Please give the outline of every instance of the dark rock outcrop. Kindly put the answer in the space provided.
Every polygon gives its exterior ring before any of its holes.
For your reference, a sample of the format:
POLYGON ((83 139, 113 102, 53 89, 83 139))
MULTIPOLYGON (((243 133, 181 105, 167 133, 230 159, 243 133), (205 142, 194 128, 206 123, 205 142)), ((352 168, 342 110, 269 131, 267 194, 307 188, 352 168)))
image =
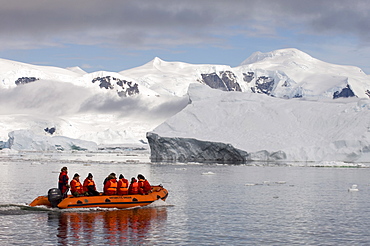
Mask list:
POLYGON ((56 129, 55 127, 48 128, 48 127, 44 129, 44 131, 52 135, 55 133, 56 129))
POLYGON ((20 77, 22 78, 18 78, 15 82, 16 85, 20 85, 29 83, 39 80, 38 78, 34 77, 20 77))
POLYGON ((226 91, 226 88, 220 77, 215 73, 211 73, 209 74, 201 74, 203 81, 205 84, 214 89, 219 89, 225 91, 226 91))
POLYGON ((243 81, 248 82, 246 83, 250 83, 254 78, 254 72, 246 72, 248 73, 243 73, 243 81))
POLYGON ((333 94, 333 99, 340 98, 342 97, 343 98, 353 97, 356 96, 348 84, 347 85, 347 86, 340 91, 341 92, 337 91, 333 94))
POLYGON ((251 87, 252 92, 257 93, 271 95, 275 85, 274 79, 266 76, 260 76, 256 81, 254 87, 251 87))
POLYGON ((237 78, 233 72, 229 71, 222 71, 224 72, 220 72, 221 79, 224 83, 225 84, 228 91, 242 91, 238 82, 237 83, 237 78))
POLYGON ((108 76, 104 77, 98 77, 93 79, 91 83, 99 82, 99 86, 100 88, 111 89, 116 89, 119 96, 122 97, 133 96, 131 95, 139 94, 139 91, 138 84, 134 83, 134 84, 130 81, 122 80, 114 77, 108 76))
POLYGON ((201 74, 202 78, 202 82, 209 86, 210 87, 215 89, 219 89, 225 91, 241 91, 241 89, 236 77, 235 74, 230 71, 223 71, 219 73, 221 74, 214 73, 206 74, 201 74))

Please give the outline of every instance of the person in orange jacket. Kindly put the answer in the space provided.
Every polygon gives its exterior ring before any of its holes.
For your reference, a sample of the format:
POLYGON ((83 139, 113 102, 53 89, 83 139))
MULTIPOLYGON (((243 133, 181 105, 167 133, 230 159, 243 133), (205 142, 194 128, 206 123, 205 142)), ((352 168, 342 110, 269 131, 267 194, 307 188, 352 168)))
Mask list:
POLYGON ((128 194, 128 190, 129 184, 128 180, 124 178, 125 177, 121 174, 120 174, 118 183, 117 188, 117 194, 120 195, 126 195, 128 194))
POLYGON ((136 181, 135 177, 132 177, 128 192, 129 192, 130 195, 139 194, 139 188, 137 180, 136 181))
POLYGON ((68 175, 68 171, 67 167, 62 167, 61 171, 59 175, 58 187, 64 197, 65 197, 68 189, 70 187, 68 183, 69 179, 68 175))
POLYGON ((103 187, 104 187, 106 183, 110 178, 110 176, 114 176, 117 174, 113 173, 111 173, 104 179, 103 183, 103 187))
POLYGON ((111 173, 108 177, 106 183, 105 181, 104 190, 104 194, 107 195, 116 195, 117 193, 117 184, 116 175, 113 173, 111 173))
POLYGON ((93 176, 90 172, 87 177, 85 179, 83 184, 83 188, 86 195, 86 193, 90 196, 96 196, 101 194, 96 190, 96 186, 94 180, 93 181, 93 176))
POLYGON ((147 194, 151 192, 151 188, 152 189, 150 184, 145 178, 142 174, 140 174, 136 177, 138 178, 139 192, 141 194, 147 194))
POLYGON ((79 177, 80 177, 78 173, 75 173, 73 178, 71 182, 70 183, 71 191, 72 195, 77 197, 79 196, 83 196, 84 194, 83 188, 81 182, 80 184, 79 177))

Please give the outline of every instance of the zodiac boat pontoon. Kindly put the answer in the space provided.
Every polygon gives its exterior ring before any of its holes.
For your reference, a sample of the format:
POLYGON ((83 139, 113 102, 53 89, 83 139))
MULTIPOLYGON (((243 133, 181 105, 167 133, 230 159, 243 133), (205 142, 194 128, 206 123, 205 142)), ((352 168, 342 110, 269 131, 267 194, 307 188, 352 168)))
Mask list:
POLYGON ((59 189, 55 188, 49 190, 47 196, 39 196, 28 205, 33 207, 36 206, 57 207, 61 209, 72 208, 90 208, 94 207, 107 208, 116 208, 121 209, 148 205, 155 201, 160 199, 165 201, 168 195, 168 191, 161 186, 152 186, 152 190, 149 194, 141 195, 142 194, 130 195, 109 195, 89 196, 85 196, 75 197, 69 194, 66 198, 62 199, 62 195, 59 189))

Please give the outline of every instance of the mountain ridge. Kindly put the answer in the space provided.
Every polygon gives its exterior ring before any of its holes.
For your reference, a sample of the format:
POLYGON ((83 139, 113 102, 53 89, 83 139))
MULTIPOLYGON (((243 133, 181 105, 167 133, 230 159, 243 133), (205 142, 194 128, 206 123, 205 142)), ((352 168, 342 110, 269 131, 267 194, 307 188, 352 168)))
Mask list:
POLYGON ((306 53, 295 48, 288 48, 286 49, 282 49, 276 50, 269 52, 263 53, 259 51, 255 52, 249 57, 240 64, 239 66, 248 65, 248 64, 260 62, 268 58, 280 57, 284 57, 285 59, 293 57, 298 57, 304 59, 313 61, 318 59, 316 59, 306 53))
MULTIPOLYGON (((11 88, 17 85, 16 81, 20 80, 19 84, 31 82, 38 80, 52 80, 72 83, 76 85, 97 88, 92 82, 98 77, 111 77, 137 84, 139 89, 148 89, 153 92, 146 91, 150 94, 157 94, 181 96, 186 95, 189 83, 198 82, 224 90, 239 90, 245 92, 261 93, 276 97, 288 98, 301 97, 307 98, 334 97, 334 93, 339 94, 345 88, 351 90, 356 97, 368 98, 370 94, 370 77, 359 68, 352 66, 335 65, 321 61, 295 48, 288 48, 265 53, 255 52, 237 67, 232 67, 225 65, 203 64, 192 64, 181 62, 168 62, 157 57, 142 66, 118 72, 99 71, 87 73, 79 68, 61 68, 49 66, 41 66, 1 59, 0 78, 0 88, 11 88), (322 95, 312 90, 311 82, 315 85, 315 81, 322 81, 314 86, 322 86, 322 95), (230 88, 230 83, 239 85, 230 88), (343 83, 344 79, 347 78, 347 83, 343 83)), ((109 88, 115 89, 113 85, 109 88)))

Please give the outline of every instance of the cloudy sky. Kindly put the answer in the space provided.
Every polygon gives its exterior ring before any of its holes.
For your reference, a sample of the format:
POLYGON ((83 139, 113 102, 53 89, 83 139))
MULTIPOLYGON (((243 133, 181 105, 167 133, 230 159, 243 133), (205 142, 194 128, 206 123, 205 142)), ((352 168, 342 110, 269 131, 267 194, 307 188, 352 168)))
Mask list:
POLYGON ((297 48, 321 60, 332 63, 358 66, 370 75, 370 2, 355 0, 185 0, 138 0, 134 1, 124 0, 34 0, 30 1, 18 0, 0 0, 0 58, 9 59, 33 64, 63 67, 79 66, 89 72, 100 70, 119 71, 142 65, 157 57, 167 61, 179 61, 196 64, 221 64, 237 66, 255 51, 267 52, 283 48, 297 48))

